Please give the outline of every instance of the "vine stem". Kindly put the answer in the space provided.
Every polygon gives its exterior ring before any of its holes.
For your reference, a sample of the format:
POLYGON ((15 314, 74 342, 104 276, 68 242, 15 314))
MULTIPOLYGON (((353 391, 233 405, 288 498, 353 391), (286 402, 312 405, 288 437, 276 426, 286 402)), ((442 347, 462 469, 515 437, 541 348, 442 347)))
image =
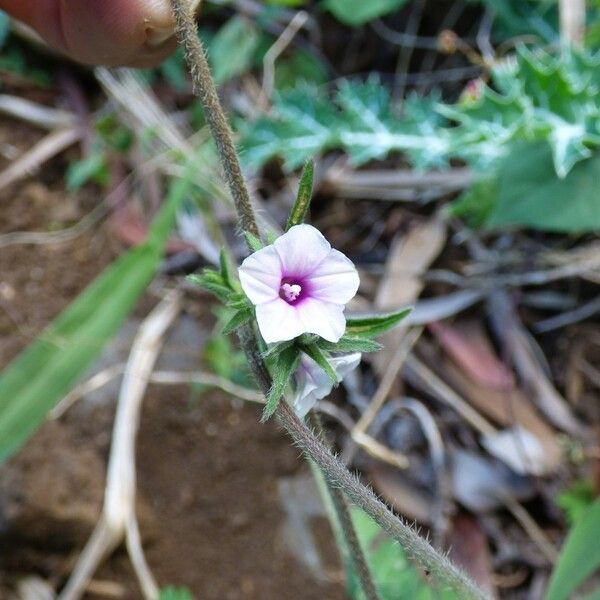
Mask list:
POLYGON ((175 18, 176 34, 184 49, 191 76, 194 91, 201 101, 205 116, 216 144, 220 159, 236 210, 240 218, 241 229, 259 238, 260 236, 248 190, 233 139, 233 135, 217 94, 204 48, 198 35, 192 7, 188 0, 172 0, 172 7, 175 18))
MULTIPOLYGON (((343 490, 328 483, 326 487, 341 531, 347 547, 347 551, 367 600, 381 600, 380 596, 374 581, 354 525, 348 503, 343 490)), ((329 450, 325 435, 325 431, 319 414, 313 411, 309 416, 309 422, 314 429, 319 439, 329 450)))
MULTIPOLYGON (((372 491, 360 483, 297 416, 283 398, 275 414, 296 445, 321 469, 328 484, 343 491, 349 499, 371 516, 383 529, 401 544, 407 555, 442 582, 454 589, 462 600, 488 600, 487 596, 471 581, 469 577, 445 556, 437 551, 410 526, 397 517, 372 491)), ((242 229, 258 237, 259 232, 254 213, 233 140, 233 136, 218 97, 202 43, 198 37, 194 17, 188 0, 171 0, 176 23, 176 32, 185 52, 195 91, 202 103, 206 118, 217 145, 222 166, 240 218, 242 229)), ((268 395, 272 381, 260 353, 252 326, 246 325, 237 332, 251 370, 263 394, 268 395)))

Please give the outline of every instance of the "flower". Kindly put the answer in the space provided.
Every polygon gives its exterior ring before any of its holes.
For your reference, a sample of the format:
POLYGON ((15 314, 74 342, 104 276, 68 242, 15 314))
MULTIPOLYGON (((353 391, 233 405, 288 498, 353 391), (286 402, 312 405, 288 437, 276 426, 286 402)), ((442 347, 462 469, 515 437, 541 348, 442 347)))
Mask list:
MULTIPOLYGON (((303 418, 315 404, 319 400, 327 396, 331 391, 334 384, 330 378, 320 366, 306 354, 302 354, 300 364, 295 374, 296 382, 296 392, 294 400, 294 408, 299 417, 303 418)), ((329 362, 338 377, 338 384, 349 373, 357 367, 361 359, 361 353, 354 353, 349 355, 328 357, 329 362)))
POLYGON ((300 224, 292 227, 272 244, 257 251, 244 260, 239 270, 240 281, 245 294, 256 307, 256 316, 260 332, 266 343, 271 343, 290 340, 304 333, 314 333, 331 342, 338 342, 345 330, 344 305, 356 294, 359 284, 358 274, 352 262, 342 253, 334 249, 317 229, 307 224, 300 224))

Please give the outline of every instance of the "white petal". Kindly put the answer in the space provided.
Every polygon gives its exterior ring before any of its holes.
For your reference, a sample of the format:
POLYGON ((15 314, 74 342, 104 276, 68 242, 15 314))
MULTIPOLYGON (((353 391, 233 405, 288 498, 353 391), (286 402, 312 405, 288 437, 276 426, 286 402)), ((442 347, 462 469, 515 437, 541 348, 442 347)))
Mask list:
POLYGON ((304 327, 302 322, 298 317, 297 308, 290 305, 285 301, 278 297, 270 302, 260 304, 256 306, 256 316, 260 332, 265 342, 269 344, 277 342, 290 340, 298 336, 307 331, 304 327))
POLYGON ((327 302, 339 304, 346 304, 349 300, 355 296, 359 286, 359 278, 358 273, 353 263, 342 253, 333 248, 328 255, 310 275, 308 278, 310 285, 310 292, 311 296, 327 302))
POLYGON ((362 353, 353 353, 351 354, 331 357, 329 361, 338 376, 338 382, 342 381, 346 375, 358 367, 362 357, 362 353))
POLYGON ((331 342, 337 342, 342 336, 345 330, 346 322, 343 312, 345 306, 326 302, 311 298, 309 298, 297 304, 294 308, 303 326, 303 332, 316 334, 331 342))
POLYGON ((317 398, 314 392, 307 392, 299 391, 294 399, 294 409, 299 418, 303 419, 306 415, 315 405, 319 398, 317 398))
POLYGON ((309 275, 328 255, 331 249, 330 244, 318 230, 310 225, 303 224, 294 226, 287 232, 274 241, 274 245, 280 258, 284 276, 294 276, 301 277, 309 275))
POLYGON ((279 290, 281 282, 281 265, 278 254, 272 245, 257 251, 245 259, 239 269, 239 277, 243 290, 250 300, 255 305, 270 301, 279 297, 279 290))

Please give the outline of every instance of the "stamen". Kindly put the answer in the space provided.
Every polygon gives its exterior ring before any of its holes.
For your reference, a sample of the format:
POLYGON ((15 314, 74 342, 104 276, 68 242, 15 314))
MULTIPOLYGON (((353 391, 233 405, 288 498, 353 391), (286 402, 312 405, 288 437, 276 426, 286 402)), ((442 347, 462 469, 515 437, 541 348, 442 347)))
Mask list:
POLYGON ((295 284, 283 283, 280 289, 280 296, 288 302, 293 302, 297 300, 301 293, 302 288, 299 284, 295 284))

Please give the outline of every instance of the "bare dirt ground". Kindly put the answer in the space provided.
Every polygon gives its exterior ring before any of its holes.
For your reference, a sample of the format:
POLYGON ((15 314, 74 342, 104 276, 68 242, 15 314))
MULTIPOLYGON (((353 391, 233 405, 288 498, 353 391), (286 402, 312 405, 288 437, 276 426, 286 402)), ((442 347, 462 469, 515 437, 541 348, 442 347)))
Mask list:
MULTIPOLYGON (((282 533, 283 514, 277 491, 278 480, 305 468, 299 454, 274 425, 259 425, 259 409, 234 403, 224 395, 213 393, 194 401, 187 386, 170 388, 151 388, 145 403, 138 441, 138 513, 148 561, 160 585, 185 585, 200 598, 208 600, 263 599, 336 600, 344 597, 338 558, 327 523, 319 522, 317 532, 332 581, 317 583, 289 551, 282 533)), ((0 472, 0 598, 8 597, 9 591, 20 578, 37 573, 59 588, 93 528, 101 506, 114 403, 76 406, 60 420, 48 422, 0 472)), ((57 244, 7 246, 0 249, 0 367, 4 366, 113 259, 120 249, 105 225, 97 225, 72 240, 57 244)), ((64 156, 47 165, 43 172, 0 193, 0 232, 48 230, 48 223, 59 230, 80 219, 97 201, 89 191, 68 196, 61 185, 64 156)), ((125 551, 114 553, 92 582, 90 598, 115 597, 134 599, 141 597, 125 551)), ((22 149, 39 139, 39 132, 4 121, 0 125, 0 146, 22 149)), ((9 163, 2 158, 0 168, 9 163)))

